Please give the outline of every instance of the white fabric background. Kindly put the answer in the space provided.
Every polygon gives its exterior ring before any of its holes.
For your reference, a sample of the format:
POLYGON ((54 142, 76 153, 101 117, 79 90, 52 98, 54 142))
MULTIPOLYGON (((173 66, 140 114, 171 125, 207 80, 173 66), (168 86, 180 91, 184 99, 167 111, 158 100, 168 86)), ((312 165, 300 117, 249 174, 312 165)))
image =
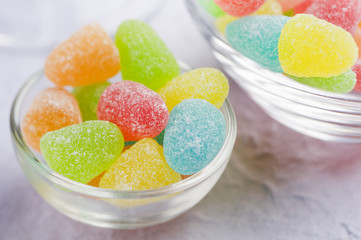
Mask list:
MULTIPOLYGON (((238 86, 231 82, 230 99, 237 114, 238 128, 238 138, 229 166, 213 190, 195 207, 181 216, 169 222, 156 226, 135 230, 113 230, 97 228, 74 221, 59 213, 46 203, 32 188, 23 174, 17 162, 10 142, 9 117, 10 107, 17 90, 30 75, 42 67, 47 51, 32 53, 0 49, 0 129, 0 239, 37 239, 74 239, 81 240, 104 239, 174 239, 226 239, 319 240, 350 240, 361 239, 361 145, 322 142, 299 134, 281 125, 266 115, 238 86)), ((182 1, 167 1, 161 11, 149 22, 159 33, 177 58, 182 60, 194 67, 212 66, 220 67, 211 54, 211 50, 194 25, 182 1)))

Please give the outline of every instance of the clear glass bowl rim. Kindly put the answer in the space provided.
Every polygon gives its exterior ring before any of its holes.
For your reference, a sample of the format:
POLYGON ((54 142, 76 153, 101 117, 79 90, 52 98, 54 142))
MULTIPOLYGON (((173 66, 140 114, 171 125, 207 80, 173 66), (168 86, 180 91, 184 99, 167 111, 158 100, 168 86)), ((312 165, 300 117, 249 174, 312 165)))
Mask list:
POLYGON ((227 99, 222 107, 224 110, 224 115, 227 127, 225 140, 221 149, 214 159, 203 169, 195 174, 177 183, 155 189, 133 191, 104 189, 82 184, 67 178, 53 171, 46 165, 41 163, 32 152, 29 147, 23 139, 21 129, 20 108, 27 93, 31 90, 33 85, 42 79, 44 76, 43 70, 39 70, 28 79, 18 92, 12 104, 10 115, 10 125, 13 142, 18 146, 13 150, 18 151, 18 149, 23 152, 32 167, 31 171, 36 171, 49 181, 54 183, 66 189, 83 195, 100 198, 115 199, 137 199, 150 198, 173 194, 192 188, 206 180, 220 168, 221 168, 224 162, 229 160, 227 158, 232 152, 236 137, 236 129, 237 131, 236 118, 233 110, 227 99))
MULTIPOLYGON (((277 83, 284 86, 292 88, 292 89, 297 90, 306 94, 310 94, 319 97, 323 98, 327 98, 342 101, 347 101, 361 103, 361 94, 356 95, 354 94, 343 94, 326 91, 308 86, 291 79, 284 75, 283 74, 274 72, 267 69, 258 63, 249 58, 247 59, 262 68, 266 72, 272 76, 272 80, 277 83)), ((246 57, 234 49, 226 40, 226 39, 220 36, 216 29, 209 26, 206 20, 201 17, 201 14, 198 14, 197 9, 202 6, 196 6, 196 0, 185 0, 189 12, 197 15, 193 15, 193 18, 195 18, 200 22, 201 22, 206 31, 208 31, 214 37, 219 41, 226 45, 233 52, 231 53, 242 57, 246 57)))

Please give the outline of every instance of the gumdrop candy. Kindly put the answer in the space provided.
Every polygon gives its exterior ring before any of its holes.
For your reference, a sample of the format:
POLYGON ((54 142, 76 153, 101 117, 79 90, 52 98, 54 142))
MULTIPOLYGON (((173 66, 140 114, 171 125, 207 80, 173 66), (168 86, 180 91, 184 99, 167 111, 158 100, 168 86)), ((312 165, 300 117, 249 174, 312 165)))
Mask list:
POLYGON ((305 13, 314 15, 317 18, 325 20, 342 28, 352 33, 356 28, 358 24, 361 20, 361 0, 314 0, 312 4, 308 7, 305 13))
POLYGON ((215 17, 219 17, 226 14, 225 13, 214 1, 215 0, 198 0, 198 3, 210 14, 215 17))
POLYGON ((163 153, 163 149, 154 139, 146 138, 139 141, 122 154, 116 162, 109 168, 101 179, 99 186, 103 188, 118 190, 144 190, 157 188, 169 185, 181 181, 181 176, 170 168, 166 162, 163 153))
POLYGON ((110 36, 97 24, 90 24, 85 26, 53 50, 47 58, 45 64, 45 74, 51 81, 60 86, 74 86, 87 85, 106 81, 109 78, 117 74, 120 69, 120 63, 118 51, 110 36))
POLYGON ((357 28, 355 32, 353 34, 354 39, 358 47, 358 51, 359 49, 358 53, 359 59, 361 56, 361 28, 357 28))
POLYGON ((225 31, 228 24, 238 19, 238 17, 235 17, 227 14, 222 16, 221 16, 216 19, 215 22, 215 26, 222 35, 225 35, 225 31))
POLYGON ((324 77, 328 78, 333 76, 337 76, 347 71, 353 66, 357 59, 358 51, 356 44, 350 33, 332 24, 308 14, 298 14, 290 19, 285 25, 282 30, 278 45, 279 57, 281 65, 285 73, 299 77, 324 77))
POLYGON ((50 168, 56 172, 72 180, 86 184, 92 179, 100 174, 111 166, 117 159, 121 153, 124 146, 124 140, 122 134, 119 129, 115 124, 105 121, 94 120, 66 127, 46 134, 41 138, 40 143, 41 151, 50 168))
POLYGON ((304 13, 309 7, 313 2, 315 0, 304 0, 304 1, 293 8, 294 15, 295 14, 304 13))
POLYGON ((361 92, 361 58, 360 58, 353 67, 352 70, 355 72, 357 81, 355 86, 354 89, 355 90, 359 92, 361 92))
POLYGON ((199 68, 183 74, 177 77, 170 81, 163 87, 158 91, 159 94, 165 102, 170 112, 175 106, 181 102, 186 99, 197 98, 206 100, 214 105, 218 108, 220 108, 228 95, 229 89, 228 80, 224 74, 217 69, 211 68, 199 68))
POLYGON ((155 92, 140 83, 129 81, 120 81, 106 88, 99 100, 97 113, 98 119, 109 121, 117 125, 123 134, 125 141, 136 141, 143 138, 151 138, 155 137, 161 133, 167 124, 169 113, 166 105, 163 99, 155 92))
POLYGON ((76 99, 68 92, 61 88, 57 87, 55 88, 49 88, 42 91, 35 97, 27 111, 22 123, 22 133, 27 143, 33 148, 38 151, 40 151, 40 139, 45 133, 56 130, 71 125, 80 123, 82 120, 80 111, 76 99))
POLYGON ((156 140, 158 144, 162 146, 163 145, 164 135, 164 131, 165 133, 164 129, 159 135, 154 138, 154 140, 156 140))
POLYGON ((220 111, 206 100, 198 99, 187 99, 180 103, 171 111, 169 120, 165 130, 164 140, 163 144, 165 157, 169 166, 174 170, 183 175, 190 175, 199 171, 211 162, 222 148, 225 137, 226 130, 226 126, 224 117, 220 111))
POLYGON ((351 70, 350 70, 338 76, 328 78, 316 77, 308 77, 310 78, 302 77, 296 77, 290 76, 290 77, 299 82, 312 87, 332 92, 339 93, 347 93, 353 90, 354 87, 356 82, 356 74, 351 70))
POLYGON ((75 87, 72 92, 76 99, 77 99, 82 116, 83 121, 93 120, 97 120, 97 108, 99 99, 101 95, 106 88, 111 85, 109 82, 102 82, 104 83, 99 83, 90 85, 75 87))
POLYGON ((285 16, 276 16, 260 15, 258 16, 246 16, 230 23, 226 29, 226 38, 230 44, 232 46, 237 50, 249 58, 259 63, 265 67, 276 72, 283 72, 279 59, 278 52, 278 43, 281 33, 283 27, 290 18, 285 16))
POLYGON ((254 12, 258 9, 264 4, 265 0, 215 0, 215 2, 222 10, 230 15, 239 17, 244 16, 250 14, 254 12))
POLYGON ((180 69, 176 60, 165 44, 154 30, 150 26, 143 22, 138 20, 129 20, 122 23, 117 30, 115 37, 115 43, 119 50, 120 57, 122 64, 122 73, 123 79, 139 82, 151 89, 156 90, 163 86, 168 81, 180 74, 180 69))
POLYGON ((105 173, 106 172, 103 172, 88 182, 87 185, 89 185, 95 187, 99 187, 100 180, 103 176, 105 173))
POLYGON ((255 15, 282 15, 282 13, 283 13, 281 4, 276 0, 266 0, 264 4, 262 5, 261 6, 258 10, 253 13, 255 15))
POLYGON ((284 12, 289 11, 289 10, 294 8, 296 6, 304 2, 306 0, 277 0, 281 5, 284 12))

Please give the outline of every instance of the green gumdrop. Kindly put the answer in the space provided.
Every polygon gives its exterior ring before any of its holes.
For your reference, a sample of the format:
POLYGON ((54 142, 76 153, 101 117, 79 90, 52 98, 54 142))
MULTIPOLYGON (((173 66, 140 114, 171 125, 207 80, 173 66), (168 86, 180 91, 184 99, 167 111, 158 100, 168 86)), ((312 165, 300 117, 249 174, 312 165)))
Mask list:
POLYGON ((356 83, 356 74, 351 70, 349 70, 344 73, 337 76, 328 78, 316 77, 297 77, 289 75, 288 76, 297 81, 306 85, 308 85, 312 87, 320 89, 337 93, 347 93, 353 90, 354 87, 356 83))
MULTIPOLYGON (((164 133, 165 131, 163 130, 159 135, 153 138, 153 139, 157 141, 159 145, 163 145, 164 133)), ((138 141, 126 141, 125 144, 125 146, 129 146, 133 145, 138 141)))
POLYGON ((226 14, 225 13, 214 1, 215 0, 198 0, 198 2, 207 12, 215 17, 219 17, 226 14))
POLYGON ((97 120, 97 107, 99 99, 101 95, 106 88, 111 85, 109 82, 103 82, 101 83, 84 86, 75 87, 73 90, 73 94, 77 100, 81 111, 83 121, 93 120, 97 120))
POLYGON ((119 52, 122 69, 122 73, 123 79, 139 82, 145 85, 149 88, 155 91, 164 85, 168 81, 180 74, 180 69, 176 60, 165 44, 154 30, 150 26, 143 22, 138 20, 129 20, 124 22, 119 26, 115 36, 115 42, 119 52))
POLYGON ((124 141, 123 136, 119 129, 115 124, 105 121, 88 121, 83 123, 70 126, 46 134, 41 138, 40 143, 41 151, 50 168, 62 175, 72 180, 82 183, 86 183, 110 167, 114 163, 121 153, 124 146, 124 141))

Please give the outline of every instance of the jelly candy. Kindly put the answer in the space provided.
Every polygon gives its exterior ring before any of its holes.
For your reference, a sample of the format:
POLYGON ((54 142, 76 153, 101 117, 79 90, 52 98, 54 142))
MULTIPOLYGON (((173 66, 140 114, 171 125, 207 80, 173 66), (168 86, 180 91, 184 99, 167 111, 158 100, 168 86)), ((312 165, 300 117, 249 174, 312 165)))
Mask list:
POLYGON ((292 9, 296 6, 304 2, 306 0, 278 0, 278 1, 281 5, 284 12, 288 11, 288 10, 292 9))
POLYGON ((320 89, 337 93, 347 93, 353 90, 354 87, 356 82, 356 74, 351 70, 350 70, 338 76, 328 78, 316 77, 308 77, 310 78, 302 77, 304 78, 289 76, 292 78, 301 83, 320 89))
POLYGON ((165 86, 161 88, 158 92, 165 102, 170 112, 175 106, 181 102, 186 99, 194 98, 198 98, 206 100, 214 105, 218 108, 221 107, 225 99, 228 95, 229 89, 228 80, 224 74, 220 71, 216 69, 212 68, 199 68, 183 74, 179 76, 168 82, 165 86))
POLYGON ((48 78, 57 85, 64 86, 68 85, 72 86, 87 85, 106 81, 109 78, 117 74, 120 69, 119 55, 117 49, 109 35, 97 24, 90 24, 85 26, 53 50, 47 58, 45 64, 45 73, 48 78))
POLYGON ((79 108, 75 98, 67 91, 61 88, 50 88, 44 90, 37 95, 27 111, 22 123, 22 133, 27 143, 36 150, 39 151, 40 147, 39 142, 41 137, 46 133, 52 131, 71 125, 80 123, 82 120, 79 108))
POLYGON ((215 4, 214 0, 198 0, 199 4, 209 13, 215 17, 219 17, 226 14, 225 13, 217 4, 215 4))
POLYGON ((356 74, 357 81, 355 86, 354 90, 361 92, 361 58, 359 59, 358 59, 357 63, 354 65, 352 69, 356 74))
POLYGON ((317 18, 325 20, 338 26, 352 33, 356 29, 357 25, 361 20, 361 0, 314 0, 312 4, 308 7, 305 13, 314 15, 317 18))
POLYGON ((102 178, 105 173, 106 172, 103 172, 97 176, 87 183, 87 185, 89 185, 95 187, 99 187, 99 183, 101 178, 102 178))
POLYGON ((164 141, 164 155, 170 168, 183 175, 189 175, 199 171, 212 161, 222 147, 225 137, 226 129, 225 120, 221 112, 215 107, 207 101, 200 99, 187 99, 176 106, 170 113, 170 118, 165 130, 164 141))
POLYGON ((97 120, 97 107, 99 99, 102 93, 110 84, 109 82, 102 82, 104 83, 99 83, 90 85, 75 87, 73 90, 73 94, 77 100, 81 111, 83 121, 92 120, 97 120))
POLYGON ((293 12, 294 10, 294 14, 304 13, 309 7, 313 2, 315 0, 304 0, 303 2, 294 7, 293 12))
POLYGON ((220 31, 224 36, 226 28, 228 24, 238 19, 238 17, 235 17, 227 14, 217 18, 215 21, 215 25, 219 32, 220 31))
POLYGON ((358 47, 358 51, 359 49, 358 53, 359 59, 361 56, 361 28, 357 28, 353 35, 353 36, 358 47))
POLYGON ((99 100, 97 113, 98 119, 109 121, 116 124, 123 134, 125 141, 135 141, 144 138, 151 138, 155 137, 161 133, 167 124, 169 113, 166 105, 163 99, 159 95, 142 84, 136 82, 126 81, 121 81, 110 86, 104 91, 99 100))
POLYGON ((180 69, 177 62, 167 47, 154 30, 147 24, 138 20, 130 20, 122 23, 117 30, 115 37, 115 43, 119 50, 120 57, 122 64, 122 73, 123 79, 139 82, 151 89, 156 90, 163 86, 166 82, 179 75, 180 69))
POLYGON ((356 44, 350 33, 332 24, 308 14, 298 14, 290 19, 285 25, 282 30, 278 46, 280 63, 285 73, 299 77, 324 77, 328 78, 333 76, 337 76, 347 71, 353 66, 357 59, 358 51, 356 44))
POLYGON ((146 138, 139 141, 122 154, 116 162, 109 168, 101 179, 99 186, 103 188, 119 190, 144 190, 157 188, 175 183, 181 180, 181 176, 170 168, 167 164, 164 158, 162 147, 154 140, 149 138, 146 138))
POLYGON ((105 121, 89 121, 79 124, 66 127, 46 134, 41 138, 40 143, 41 151, 50 168, 62 175, 72 180, 82 183, 87 183, 92 179, 100 174, 107 169, 114 163, 121 153, 124 146, 124 142, 122 134, 115 124, 105 121))
POLYGON ((264 4, 265 0, 215 0, 215 2, 222 10, 230 15, 239 17, 244 16, 250 14, 254 12, 261 7, 262 4, 264 4))
POLYGON ((154 138, 154 140, 156 140, 157 141, 159 145, 163 145, 164 135, 164 129, 159 135, 154 138))
POLYGON ((282 12, 282 7, 278 1, 276 0, 266 0, 264 4, 256 11, 252 14, 255 15, 282 15, 283 11, 282 12))
POLYGON ((279 61, 278 50, 278 43, 282 28, 290 18, 285 16, 276 16, 260 15, 258 16, 247 16, 234 21, 227 26, 226 31, 226 38, 228 41, 235 49, 251 59, 261 64, 265 67, 276 72, 283 72, 282 68, 279 61))

